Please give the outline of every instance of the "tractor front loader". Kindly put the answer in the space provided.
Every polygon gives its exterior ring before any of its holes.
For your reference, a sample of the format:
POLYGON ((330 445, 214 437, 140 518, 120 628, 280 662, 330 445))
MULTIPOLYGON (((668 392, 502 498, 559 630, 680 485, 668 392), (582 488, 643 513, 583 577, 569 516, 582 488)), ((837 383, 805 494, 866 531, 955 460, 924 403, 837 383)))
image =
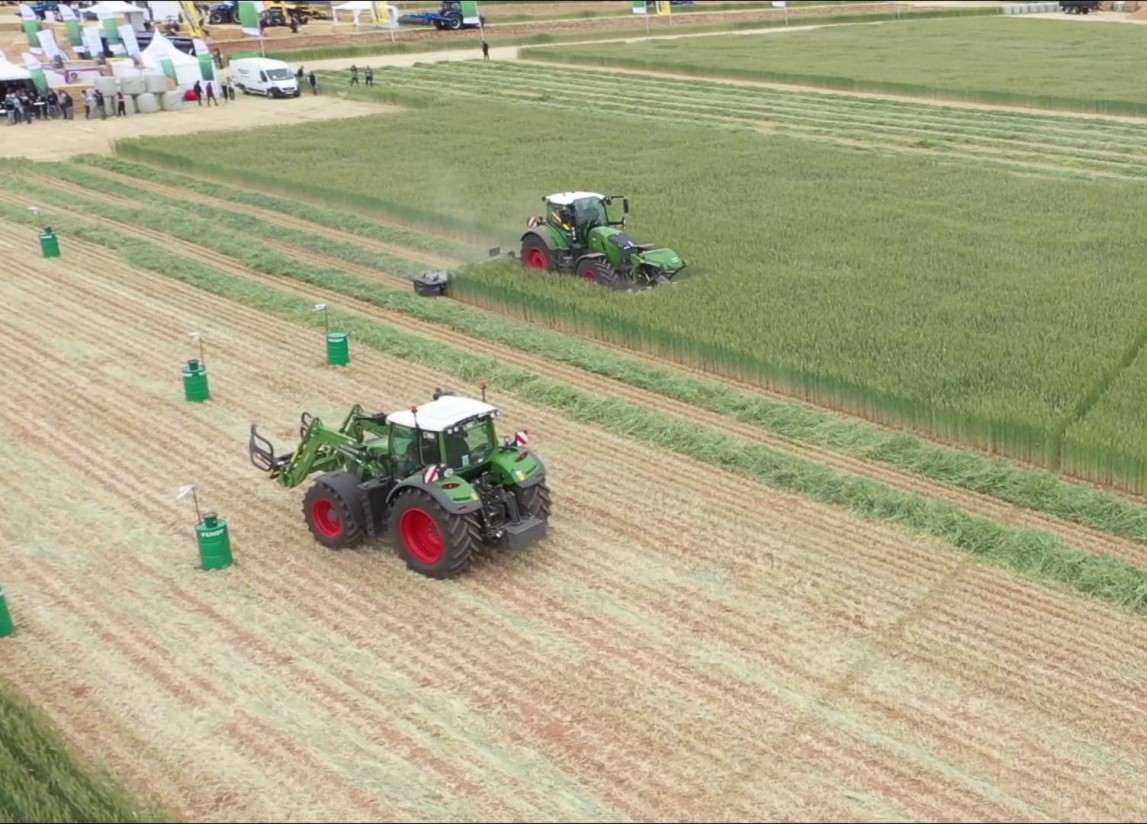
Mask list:
POLYGON ((629 213, 628 199, 620 195, 608 196, 591 192, 565 192, 545 196, 546 214, 528 219, 526 232, 521 236, 521 261, 527 268, 576 276, 614 289, 629 290, 667 285, 688 263, 671 249, 638 242, 624 230, 626 219, 610 220, 608 208, 616 198, 622 198, 623 213, 629 213))
POLYGON ((437 389, 432 402, 403 412, 368 414, 357 404, 336 430, 304 411, 301 418, 299 446, 292 452, 279 455, 252 423, 247 451, 253 464, 287 489, 297 487, 313 474, 320 473, 304 497, 302 513, 315 540, 332 549, 349 548, 386 533, 410 569, 432 578, 450 578, 466 570, 474 556, 491 547, 520 551, 546 538, 550 501, 544 465, 527 447, 529 437, 524 430, 499 445, 493 421, 501 411, 489 404, 437 389))

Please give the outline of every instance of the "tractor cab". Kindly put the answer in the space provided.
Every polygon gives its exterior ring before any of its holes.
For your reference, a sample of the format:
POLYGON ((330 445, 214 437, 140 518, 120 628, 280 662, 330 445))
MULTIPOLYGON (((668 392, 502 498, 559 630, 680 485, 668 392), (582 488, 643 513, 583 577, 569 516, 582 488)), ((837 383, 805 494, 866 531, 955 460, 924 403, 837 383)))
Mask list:
MULTIPOLYGON (((612 202, 612 197, 596 193, 579 191, 553 194, 542 198, 547 206, 546 223, 567 235, 572 246, 582 248, 589 246, 589 234, 592 229, 605 226, 624 225, 624 218, 620 221, 610 221, 607 208, 612 202)), ((626 198, 623 202, 624 211, 628 213, 628 202, 626 198)))
POLYGON ((494 420, 500 413, 498 408, 482 401, 441 393, 431 403, 388 415, 386 419, 390 427, 390 454, 394 457, 398 477, 405 477, 427 466, 440 465, 463 474, 486 463, 497 448, 494 420))

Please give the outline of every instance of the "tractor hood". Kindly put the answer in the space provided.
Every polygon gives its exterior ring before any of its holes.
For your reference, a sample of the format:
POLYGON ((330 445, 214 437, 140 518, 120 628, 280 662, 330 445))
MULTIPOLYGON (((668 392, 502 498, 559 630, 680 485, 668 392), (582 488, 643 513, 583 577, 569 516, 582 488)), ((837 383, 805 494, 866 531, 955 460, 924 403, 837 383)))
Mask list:
POLYGON ((659 268, 668 274, 675 274, 686 266, 686 261, 671 249, 665 248, 659 248, 643 252, 641 258, 645 263, 659 268))

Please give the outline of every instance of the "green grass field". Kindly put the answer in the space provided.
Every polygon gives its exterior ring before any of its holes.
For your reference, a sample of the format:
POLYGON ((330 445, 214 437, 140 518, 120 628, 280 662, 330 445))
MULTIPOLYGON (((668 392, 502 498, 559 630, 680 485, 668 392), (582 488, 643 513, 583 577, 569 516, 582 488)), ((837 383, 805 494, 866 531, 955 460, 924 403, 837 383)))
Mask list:
POLYGON ((922 20, 895 24, 816 29, 773 36, 716 35, 708 37, 620 45, 590 45, 528 50, 528 58, 808 84, 843 89, 883 91, 1005 103, 1055 103, 1110 110, 1147 111, 1147 88, 1140 79, 1144 51, 1147 47, 1147 27, 1131 25, 1077 25, 1051 20, 1026 20, 1021 16, 996 15, 969 19, 922 20), (1096 68, 1102 66, 1102 77, 1097 79, 1096 68))
POLYGON ((47 716, 29 706, 9 688, 0 682, 0 822, 155 822, 172 820, 169 814, 157 807, 139 804, 109 776, 80 764, 68 753, 47 716))
POLYGON ((1059 434, 1073 423, 1084 399, 1116 369, 1142 326, 1137 216, 1147 212, 1147 190, 1125 182, 1042 179, 954 164, 939 168, 932 159, 858 154, 805 140, 664 124, 635 151, 624 150, 625 119, 579 112, 575 132, 562 112, 463 100, 448 107, 274 131, 275 144, 290 156, 308 158, 289 172, 264 150, 268 132, 201 136, 192 147, 186 140, 160 139, 140 143, 173 164, 328 200, 333 205, 447 220, 511 245, 546 192, 578 187, 630 194, 632 230, 641 238, 670 244, 706 272, 658 294, 616 295, 578 283, 506 273, 489 275, 486 303, 558 323, 753 379, 837 408, 1041 461, 1055 460, 1059 434), (515 133, 515 152, 505 152, 505 133, 515 133))

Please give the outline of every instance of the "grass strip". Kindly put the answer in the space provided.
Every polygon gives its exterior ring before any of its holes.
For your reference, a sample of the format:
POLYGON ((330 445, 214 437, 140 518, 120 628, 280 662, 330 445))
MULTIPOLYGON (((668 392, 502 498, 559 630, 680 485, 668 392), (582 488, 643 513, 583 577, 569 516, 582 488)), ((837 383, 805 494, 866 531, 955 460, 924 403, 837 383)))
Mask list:
MULTIPOLYGON (((848 474, 624 401, 587 392, 489 356, 477 355, 439 341, 401 331, 384 323, 336 309, 331 312, 333 323, 363 344, 402 360, 448 373, 469 383, 487 379, 494 388, 577 421, 755 479, 771 487, 801 494, 820 502, 841 507, 861 516, 894 524, 944 540, 972 555, 1048 585, 1068 588, 1140 614, 1147 614, 1147 569, 1119 558, 1085 552, 1041 531, 1012 529, 991 520, 972 516, 952 504, 905 492, 848 474)), ((318 328, 323 323, 313 311, 313 301, 226 274, 201 263, 169 254, 166 250, 120 232, 65 218, 56 222, 65 232, 116 251, 128 265, 159 274, 255 309, 318 328)), ((0 203, 0 216, 25 225, 36 226, 37 218, 18 206, 0 203)))
MULTIPOLYGON (((775 400, 609 350, 579 338, 532 325, 508 324, 503 317, 451 301, 428 300, 334 269, 303 264, 225 229, 232 216, 216 210, 213 214, 212 247, 267 274, 284 276, 376 305, 568 365, 747 423, 792 440, 891 467, 1126 538, 1147 543, 1147 507, 1092 487, 1071 483, 1052 473, 1025 468, 978 453, 936 445, 909 434, 889 431, 859 420, 843 418, 808 405, 775 400)), ((183 235, 194 243, 203 229, 178 222, 180 207, 164 196, 138 192, 169 208, 170 219, 153 209, 131 216, 162 232, 179 225, 183 235)), ((245 216, 236 224, 256 236, 272 236, 275 227, 245 216)), ((125 193, 119 182, 91 175, 93 183, 109 192, 125 193)), ((129 220, 106 202, 102 207, 109 218, 129 220)), ((76 204, 76 199, 58 192, 61 205, 76 204)), ((323 251, 323 239, 317 239, 314 250, 334 256, 334 251, 323 251)))
MULTIPOLYGON (((333 210, 311 203, 301 206, 298 201, 231 187, 191 176, 136 163, 126 162, 114 157, 88 154, 73 159, 76 163, 92 166, 144 181, 151 181, 222 200, 241 206, 250 206, 306 220, 322 227, 384 243, 403 246, 413 250, 454 257, 464 260, 479 257, 485 253, 485 248, 444 237, 393 226, 381 226, 360 215, 333 210)), ((69 166, 65 179, 78 183, 76 166, 69 166)))
POLYGON ((0 822, 148 822, 173 821, 172 816, 154 803, 139 803, 108 774, 82 765, 69 753, 46 715, 28 704, 11 688, 0 683, 0 822))

